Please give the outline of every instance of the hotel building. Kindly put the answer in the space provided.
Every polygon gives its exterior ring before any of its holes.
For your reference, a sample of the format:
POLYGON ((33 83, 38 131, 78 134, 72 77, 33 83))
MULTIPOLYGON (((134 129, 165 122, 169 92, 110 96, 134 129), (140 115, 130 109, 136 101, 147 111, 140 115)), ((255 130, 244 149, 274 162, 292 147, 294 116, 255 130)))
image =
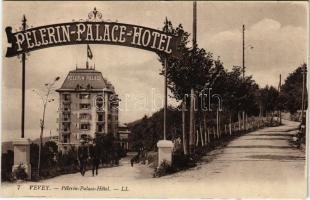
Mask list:
POLYGON ((57 91, 59 94, 59 117, 57 121, 59 125, 58 132, 59 130, 59 140, 58 145, 60 150, 66 151, 69 146, 78 146, 82 140, 87 142, 95 138, 99 134, 106 134, 110 133, 117 137, 118 135, 118 112, 119 100, 118 96, 115 92, 113 85, 103 78, 102 73, 93 68, 89 68, 87 64, 86 68, 77 68, 69 72, 61 87, 57 91))

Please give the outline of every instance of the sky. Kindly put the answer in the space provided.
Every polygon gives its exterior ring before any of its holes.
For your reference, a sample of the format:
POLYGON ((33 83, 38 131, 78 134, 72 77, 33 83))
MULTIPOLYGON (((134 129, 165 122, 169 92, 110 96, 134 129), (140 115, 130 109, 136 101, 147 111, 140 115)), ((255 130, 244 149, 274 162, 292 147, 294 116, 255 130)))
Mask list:
MULTIPOLYGON (((308 2, 202 2, 198 1, 197 6, 197 38, 198 46, 212 52, 215 58, 220 57, 226 68, 231 69, 233 65, 242 65, 242 24, 246 26, 245 37, 245 57, 246 75, 252 75, 256 82, 262 87, 269 85, 278 86, 280 73, 285 81, 287 75, 307 60, 308 50, 308 2)), ((157 29, 161 28, 166 16, 175 25, 182 24, 185 30, 192 34, 192 2, 161 2, 157 1, 139 2, 128 1, 124 2, 99 1, 91 2, 60 2, 44 1, 34 2, 13 2, 3 1, 2 54, 2 141, 10 140, 20 135, 21 89, 21 62, 17 57, 9 58, 4 57, 8 45, 5 33, 5 27, 12 26, 14 30, 18 30, 21 25, 22 14, 26 15, 28 25, 34 27, 43 25, 67 22, 74 20, 87 19, 87 15, 95 7, 102 13, 103 19, 144 26, 157 29)), ((96 67, 114 86, 121 99, 119 120, 123 123, 130 122, 147 115, 149 116, 163 106, 164 80, 159 74, 161 66, 155 53, 133 48, 117 46, 101 45, 91 45, 96 67)), ((68 72, 76 67, 85 67, 86 55, 86 45, 75 45, 49 48, 31 52, 26 61, 26 137, 34 138, 39 136, 39 122, 42 115, 43 107, 38 96, 31 90, 36 89, 43 92, 44 84, 51 81, 57 76, 61 78, 57 86, 60 87, 68 72)), ((57 135, 57 122, 58 95, 54 94, 56 101, 48 105, 46 117, 45 136, 51 131, 52 135, 57 135)), ((167 103, 172 104, 177 103, 170 97, 167 103)))

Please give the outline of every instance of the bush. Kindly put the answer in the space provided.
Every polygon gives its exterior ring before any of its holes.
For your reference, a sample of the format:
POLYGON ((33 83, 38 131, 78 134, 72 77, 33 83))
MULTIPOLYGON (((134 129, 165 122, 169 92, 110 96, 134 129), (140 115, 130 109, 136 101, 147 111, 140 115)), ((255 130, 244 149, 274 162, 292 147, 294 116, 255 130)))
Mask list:
POLYGON ((176 153, 178 154, 174 154, 172 159, 173 159, 172 167, 177 171, 183 170, 186 169, 193 167, 197 166, 196 165, 196 159, 193 159, 192 157, 184 155, 183 153, 176 153))
POLYGON ((20 164, 14 171, 13 173, 14 177, 18 180, 26 180, 28 176, 26 172, 25 167, 23 164, 20 164))
POLYGON ((165 160, 163 160, 163 161, 158 168, 156 168, 154 173, 153 176, 154 177, 160 177, 166 175, 171 174, 177 171, 165 160))
POLYGON ((12 167, 14 163, 14 155, 13 151, 9 150, 8 149, 7 153, 2 153, 1 160, 1 180, 4 181, 12 181, 13 179, 12 171, 12 167))

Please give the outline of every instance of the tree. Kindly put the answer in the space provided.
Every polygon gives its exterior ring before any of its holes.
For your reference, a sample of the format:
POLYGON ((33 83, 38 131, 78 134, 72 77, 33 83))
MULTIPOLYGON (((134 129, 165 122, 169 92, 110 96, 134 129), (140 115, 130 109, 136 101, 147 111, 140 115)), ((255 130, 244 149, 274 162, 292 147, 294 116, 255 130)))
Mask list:
POLYGON ((51 98, 52 94, 54 93, 56 88, 55 87, 56 82, 60 79, 60 77, 56 77, 51 83, 47 83, 43 86, 45 86, 45 91, 44 89, 43 94, 36 90, 32 90, 40 97, 43 107, 43 110, 42 117, 40 120, 40 131, 41 129, 40 136, 39 154, 38 161, 38 175, 40 175, 41 154, 41 151, 43 143, 42 138, 43 140, 43 135, 45 122, 45 118, 46 110, 48 103, 55 101, 53 100, 55 99, 51 98))
MULTIPOLYGON (((181 55, 177 58, 170 55, 162 54, 159 53, 159 59, 164 67, 167 62, 167 69, 166 73, 167 77, 168 87, 172 93, 174 98, 178 101, 182 101, 182 107, 187 109, 192 105, 194 100, 192 96, 198 96, 200 91, 210 84, 214 78, 215 72, 215 67, 213 58, 211 53, 206 51, 202 48, 197 47, 193 48, 188 47, 189 39, 189 33, 184 30, 181 24, 175 28, 174 28, 170 20, 166 20, 164 24, 163 31, 176 36, 180 37, 180 43, 178 47, 179 55, 181 55), (190 99, 185 97, 190 95, 190 99)), ((195 128, 191 126, 193 123, 193 119, 190 119, 190 140, 192 144, 191 138, 194 138, 192 133, 195 128)), ((164 75, 165 68, 163 67, 161 74, 164 75)), ((183 126, 183 133, 185 134, 184 128, 187 126, 183 126)), ((186 137, 183 136, 183 140, 188 137, 186 137)), ((186 152, 186 148, 184 148, 184 152, 186 152)), ((182 112, 185 112, 184 109, 182 109, 182 112)), ((184 140, 183 143, 188 143, 184 140)))
MULTIPOLYGON (((258 115, 258 107, 257 96, 258 86, 252 78, 251 76, 242 77, 242 70, 240 66, 235 66, 229 71, 225 69, 222 62, 218 58, 215 62, 216 71, 217 73, 213 83, 211 86, 212 88, 212 94, 217 94, 221 97, 222 103, 221 102, 224 115, 221 120, 223 123, 227 123, 231 124, 233 120, 234 121, 239 120, 239 125, 241 126, 240 119, 240 112, 243 111, 250 115, 258 115)), ((211 106, 214 110, 218 108, 218 104, 214 102, 211 106)), ((218 129, 219 128, 217 124, 218 129)))
MULTIPOLYGON (((302 104, 302 98, 303 78, 303 70, 307 68, 307 66, 305 63, 300 66, 293 72, 289 74, 283 85, 281 87, 281 96, 283 99, 283 105, 284 109, 288 111, 292 114, 297 112, 297 110, 301 110, 302 104)), ((308 97, 306 88, 305 91, 304 98, 305 102, 304 105, 307 105, 307 100, 308 102, 307 95, 308 97)), ((306 84, 306 78, 307 76, 305 74, 305 79, 304 80, 306 84)), ((304 107, 307 108, 307 106, 304 107)))
POLYGON ((267 118, 270 113, 271 115, 271 121, 272 123, 274 112, 274 111, 278 110, 279 96, 279 91, 275 88, 273 86, 269 86, 267 85, 266 87, 260 90, 260 99, 263 110, 266 112, 266 116, 267 118))

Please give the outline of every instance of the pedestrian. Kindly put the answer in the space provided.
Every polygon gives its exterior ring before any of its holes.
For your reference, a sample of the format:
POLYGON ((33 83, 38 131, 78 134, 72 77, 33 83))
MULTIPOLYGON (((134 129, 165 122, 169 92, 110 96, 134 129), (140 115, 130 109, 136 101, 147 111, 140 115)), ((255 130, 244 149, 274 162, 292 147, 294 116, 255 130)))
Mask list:
POLYGON ((90 147, 90 155, 92 167, 92 176, 94 176, 94 174, 98 175, 98 169, 100 161, 99 157, 100 155, 100 149, 96 143, 96 141, 94 141, 92 145, 90 147))
POLYGON ((86 166, 88 157, 88 149, 85 143, 85 140, 80 140, 81 145, 78 148, 78 156, 80 167, 80 172, 83 177, 84 175, 86 170, 86 166))
POLYGON ((135 162, 138 163, 140 159, 140 154, 141 154, 139 150, 137 154, 138 155, 136 155, 130 160, 131 164, 131 166, 132 168, 135 162))

